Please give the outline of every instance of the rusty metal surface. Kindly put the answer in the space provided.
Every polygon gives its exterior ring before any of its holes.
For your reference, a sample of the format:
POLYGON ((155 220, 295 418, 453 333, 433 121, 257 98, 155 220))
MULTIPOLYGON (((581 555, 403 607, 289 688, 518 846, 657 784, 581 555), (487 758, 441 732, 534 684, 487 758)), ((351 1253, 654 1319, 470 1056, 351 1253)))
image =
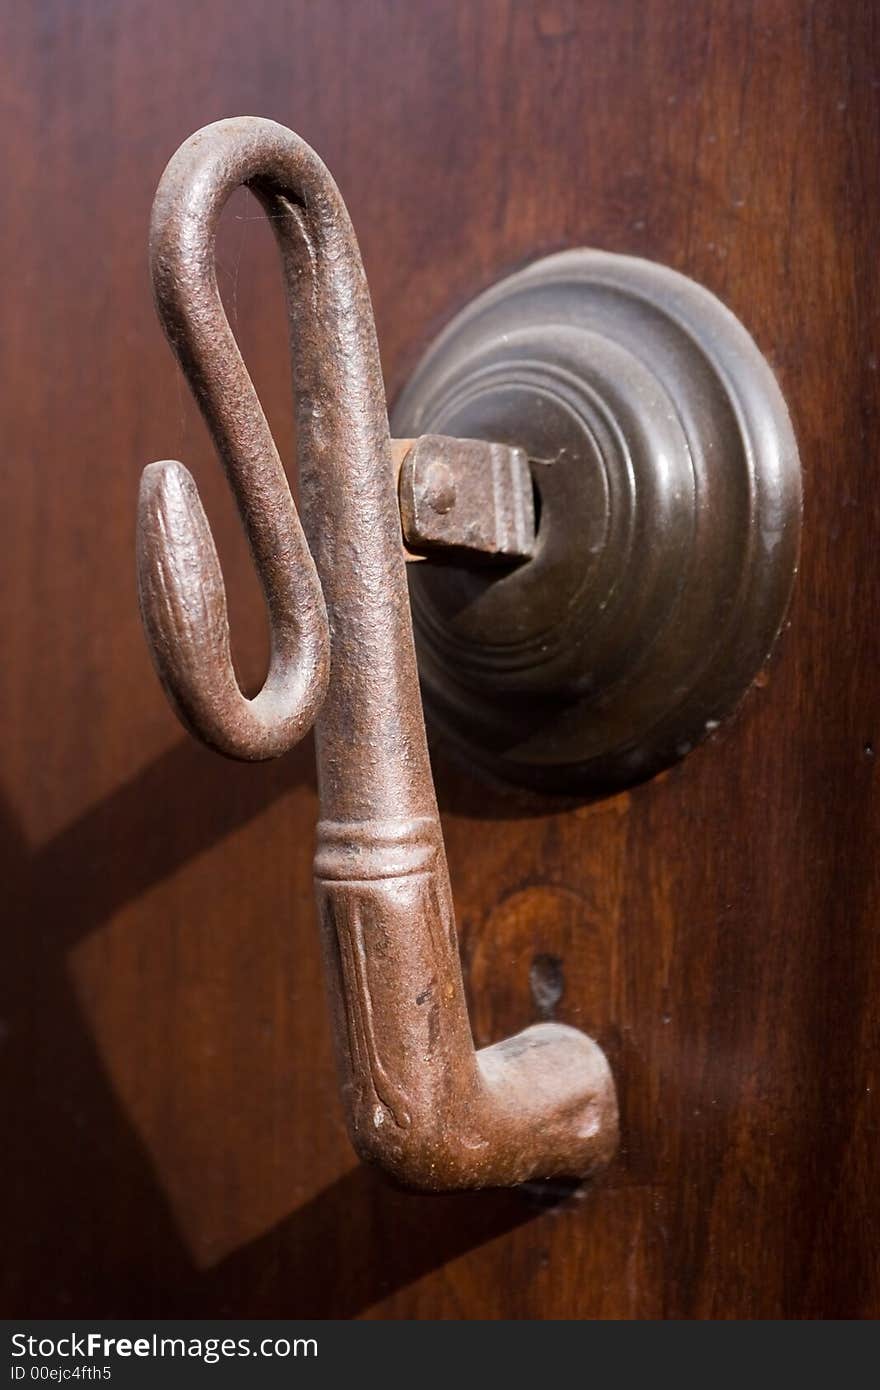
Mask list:
POLYGON ((137 575, 144 624, 157 670, 174 705, 192 731, 217 749, 240 758, 272 757, 290 747, 315 721, 321 811, 315 877, 344 1107, 354 1147, 407 1185, 428 1189, 512 1184, 536 1177, 587 1175, 608 1159, 616 1146, 617 1112, 613 1081, 602 1050, 576 1029, 546 1022, 476 1053, 467 1014, 444 847, 426 746, 383 387, 369 295, 350 219, 329 173, 311 149, 290 131, 270 121, 241 117, 205 128, 183 144, 163 176, 153 210, 151 253, 156 299, 165 330, 207 420, 242 514, 271 617, 272 657, 266 685, 253 701, 240 694, 231 665, 224 588, 211 535, 192 479, 180 463, 156 463, 144 473, 140 502, 137 575), (253 190, 272 221, 284 266, 295 372, 302 527, 270 434, 220 303, 213 263, 214 234, 222 205, 241 184, 253 190))
POLYGON ((404 542, 409 551, 425 556, 505 562, 522 561, 533 556, 535 545, 535 511, 532 478, 525 450, 498 443, 436 435, 425 435, 411 441, 393 441, 404 447, 398 474, 398 493, 404 542))

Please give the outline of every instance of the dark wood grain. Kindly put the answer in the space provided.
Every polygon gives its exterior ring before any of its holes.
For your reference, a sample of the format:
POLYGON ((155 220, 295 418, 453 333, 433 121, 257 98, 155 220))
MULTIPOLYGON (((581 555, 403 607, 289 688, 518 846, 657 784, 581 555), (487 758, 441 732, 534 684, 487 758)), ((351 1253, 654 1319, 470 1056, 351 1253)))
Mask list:
MULTIPOLYGON (((731 0, 727 3, 416 0, 170 4, 170 0, 35 0, 0 19, 4 161, 0 609, 4 926, 0 1043, 4 1101, 2 1309, 7 1315, 298 1315, 397 1317, 794 1317, 879 1315, 880 879, 877 868, 877 485, 880 319, 874 245, 880 204, 880 16, 870 0, 731 0), (740 315, 778 370, 802 448, 806 493, 803 563, 789 625, 765 679, 729 726, 670 774, 615 800, 563 813, 488 792, 437 752, 436 766, 478 1042, 504 1035, 547 1012, 590 1029, 610 1052, 621 1090, 624 1146, 614 1168, 586 1197, 556 1204, 507 1193, 443 1198, 404 1196, 356 1164, 344 1134, 333 1073, 309 877, 316 803, 310 747, 273 766, 235 767, 194 748, 172 720, 147 660, 133 594, 133 515, 139 468, 156 457, 180 456, 197 474, 222 550, 240 668, 258 682, 265 662, 265 621, 223 480, 154 319, 145 267, 150 199, 165 161, 190 130, 226 114, 263 113, 295 128, 318 149, 338 179, 362 243, 390 389, 397 389, 437 325, 499 274, 551 248, 582 244, 655 257, 707 284, 740 315)), ((223 289, 260 392, 288 457, 292 430, 280 279, 258 207, 241 194, 226 217, 219 255, 223 289)))

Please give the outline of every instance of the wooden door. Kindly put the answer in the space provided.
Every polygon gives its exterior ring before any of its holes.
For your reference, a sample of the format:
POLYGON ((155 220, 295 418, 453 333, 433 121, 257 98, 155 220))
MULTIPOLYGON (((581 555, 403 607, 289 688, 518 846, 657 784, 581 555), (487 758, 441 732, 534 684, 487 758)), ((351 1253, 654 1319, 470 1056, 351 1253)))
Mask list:
MULTIPOLYGON (((4 940, 2 982, 4 1313, 50 1316, 681 1317, 867 1316, 880 1314, 877 1166, 880 1083, 880 905, 876 845, 878 433, 880 310, 874 261, 880 198, 880 48, 872 0, 588 0, 192 0, 35 0, 2 16, 4 169, 0 601, 4 940), (708 285, 741 317, 777 370, 801 445, 806 491, 803 557, 792 613, 773 662, 734 720, 669 774, 622 796, 561 813, 492 793, 436 751, 436 770, 477 1040, 498 1038, 540 1016, 541 957, 555 959, 556 1017, 586 1027, 608 1050, 621 1092, 623 1148, 608 1174, 577 1201, 546 1207, 511 1192, 444 1197, 406 1196, 357 1163, 343 1132, 310 890, 316 799, 311 744, 273 765, 235 766, 197 748, 174 722, 151 669, 138 622, 133 577, 133 514, 139 469, 154 458, 181 457, 197 475, 220 542, 240 670, 259 684, 267 637, 254 577, 219 469, 154 318, 145 262, 149 205, 163 165, 186 134, 223 115, 268 115, 300 131, 334 171, 360 237, 391 396, 439 325, 498 276, 548 250, 581 244, 656 258, 708 285)), ((247 360, 287 458, 293 431, 281 288, 270 234, 255 203, 240 193, 224 218, 219 260, 222 288, 247 360)))

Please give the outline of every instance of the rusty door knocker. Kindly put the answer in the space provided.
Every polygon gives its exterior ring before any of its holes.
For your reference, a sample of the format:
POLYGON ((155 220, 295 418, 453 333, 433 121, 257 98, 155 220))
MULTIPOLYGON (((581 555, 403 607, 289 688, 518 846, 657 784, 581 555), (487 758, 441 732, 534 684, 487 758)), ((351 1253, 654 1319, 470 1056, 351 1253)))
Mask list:
POLYGON ((188 139, 167 166, 156 197, 151 228, 151 261, 156 300, 164 328, 204 414, 238 503, 271 617, 271 661, 265 685, 253 701, 242 696, 232 668, 223 582, 211 534, 191 475, 177 462, 155 463, 144 472, 140 494, 138 568, 141 609, 156 669, 181 718, 199 738, 228 755, 255 760, 283 753, 315 723, 320 809, 315 879, 345 1109, 354 1147, 408 1185, 429 1189, 514 1184, 533 1177, 585 1176, 608 1159, 616 1145, 617 1115, 613 1081, 601 1048, 575 1028, 545 1022, 477 1053, 468 1020, 446 860, 425 740, 383 384, 370 301, 356 240, 343 202, 324 164, 300 138, 272 121, 244 118, 219 122, 188 139), (215 279, 214 238, 220 212, 233 191, 243 184, 255 193, 271 220, 283 261, 294 364, 302 526, 268 427, 223 311, 215 279))
POLYGON ((208 423, 237 500, 270 612, 272 656, 264 689, 251 701, 240 692, 231 661, 223 577, 194 482, 179 462, 156 463, 144 472, 140 500, 138 572, 143 618, 158 674, 185 724, 208 744, 236 758, 268 758, 286 751, 315 723, 321 809, 315 875, 344 1102, 354 1146, 407 1184, 431 1189, 517 1183, 530 1178, 589 1175, 612 1155, 618 1134, 615 1089, 602 1049, 577 1029, 546 1022, 476 1053, 469 1026, 443 842, 427 752, 415 652, 430 718, 473 763, 535 790, 590 795, 641 780, 684 755, 733 709, 767 658, 786 611, 798 560, 801 497, 799 457, 784 402, 768 365, 740 322, 709 292, 666 266, 583 248, 547 257, 491 287, 458 314, 428 350, 394 409, 395 441, 390 440, 372 311, 357 245, 343 201, 323 163, 296 135, 269 121, 243 117, 200 130, 172 158, 156 194, 151 231, 152 276, 161 320, 208 423), (226 200, 242 184, 252 189, 269 216, 282 253, 295 375, 302 527, 271 434, 223 311, 213 270, 215 227, 226 200), (460 563, 411 566, 408 595, 404 545, 422 555, 442 551, 460 563))

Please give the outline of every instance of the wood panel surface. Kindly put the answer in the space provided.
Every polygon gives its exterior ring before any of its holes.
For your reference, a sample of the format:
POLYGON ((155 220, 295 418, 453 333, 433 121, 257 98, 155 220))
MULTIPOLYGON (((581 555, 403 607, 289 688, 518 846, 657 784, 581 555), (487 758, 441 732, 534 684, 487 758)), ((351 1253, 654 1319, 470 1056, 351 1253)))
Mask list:
MULTIPOLYGON (((877 869, 878 282, 875 245, 880 203, 880 12, 870 0, 475 0, 78 0, 4 4, 0 18, 4 152, 0 366, 0 663, 3 951, 0 985, 2 1312, 45 1316, 304 1315, 393 1318, 877 1316, 880 1312, 878 1165, 880 1078, 880 880, 877 869), (265 114, 299 130, 335 172, 361 240, 391 392, 440 323, 497 276, 550 249, 582 244, 657 258, 707 284, 743 319, 778 371, 802 449, 806 495, 804 550, 794 605, 775 660, 736 718, 671 774, 609 802, 565 810, 500 796, 435 756, 477 1041, 489 1041, 547 1012, 593 1031, 609 1051, 620 1086, 624 1147, 606 1178, 578 1200, 541 1202, 514 1192, 437 1198, 399 1194, 354 1161, 337 1101, 309 878, 317 800, 310 745, 272 766, 237 767, 196 748, 173 721, 149 665, 136 614, 132 523, 139 469, 155 457, 180 456, 196 473, 221 545, 240 669, 257 684, 265 662, 265 619, 222 476, 153 317, 145 257, 149 202, 166 159, 193 128, 229 114, 265 114)), ((218 260, 225 300, 287 458, 292 430, 281 290, 271 239, 255 203, 240 194, 225 217, 218 260)))

